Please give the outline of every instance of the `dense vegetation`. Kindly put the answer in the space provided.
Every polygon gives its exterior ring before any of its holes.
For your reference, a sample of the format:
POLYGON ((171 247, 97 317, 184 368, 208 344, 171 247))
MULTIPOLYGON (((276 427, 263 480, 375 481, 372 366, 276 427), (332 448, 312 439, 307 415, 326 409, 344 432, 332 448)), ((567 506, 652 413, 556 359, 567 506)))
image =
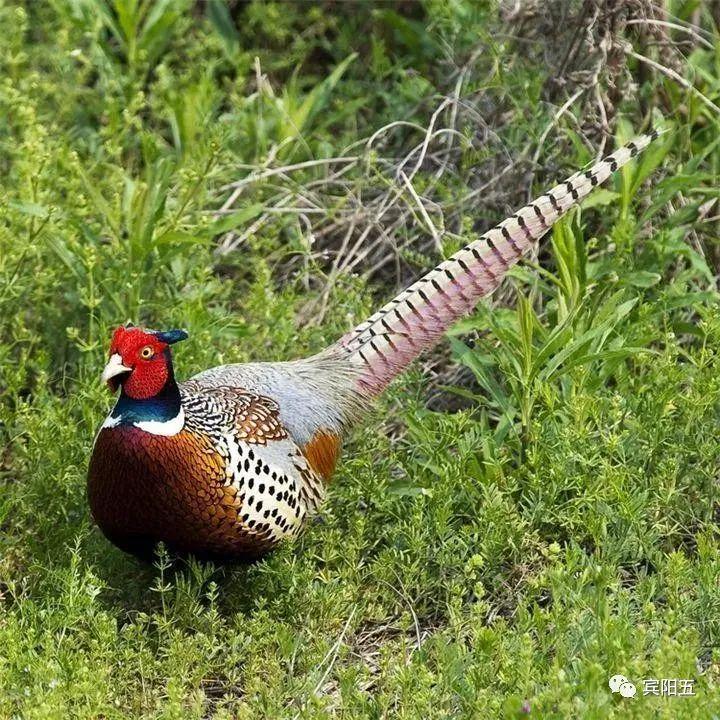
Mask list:
POLYGON ((589 2, 510 3, 502 12, 492 2, 289 3, 114 0, 0 2, 0 718, 255 718, 716 717, 720 703, 720 536, 718 529, 720 314, 717 307, 720 64, 716 20, 701 2, 589 2), (94 432, 112 402, 99 380, 111 328, 124 320, 191 331, 175 358, 180 377, 221 362, 291 358, 319 350, 365 316, 378 301, 544 188, 630 135, 660 122, 673 131, 557 229, 528 262, 439 348, 394 385, 370 420, 350 438, 325 511, 299 542, 250 567, 220 567, 177 560, 160 551, 154 566, 143 566, 109 545, 91 524, 85 501, 85 472, 94 432), (642 678, 694 678, 695 697, 621 699, 608 691, 607 679, 623 672, 642 688, 642 678))

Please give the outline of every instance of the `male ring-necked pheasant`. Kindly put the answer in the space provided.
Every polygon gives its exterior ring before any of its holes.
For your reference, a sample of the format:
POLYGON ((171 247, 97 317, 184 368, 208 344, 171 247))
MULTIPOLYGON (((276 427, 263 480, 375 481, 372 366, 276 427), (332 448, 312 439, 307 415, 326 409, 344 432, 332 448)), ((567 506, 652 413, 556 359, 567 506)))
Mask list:
POLYGON ((118 328, 112 337, 109 360, 101 376, 114 392, 120 389, 119 399, 97 434, 89 469, 88 494, 93 516, 107 538, 126 551, 147 556, 159 540, 179 551, 226 559, 258 558, 286 538, 295 537, 320 504, 338 458, 342 435, 376 395, 422 351, 433 345, 453 321, 472 310, 480 298, 494 290, 508 270, 568 210, 658 136, 655 132, 637 138, 584 172, 578 172, 437 266, 325 351, 307 359, 289 362, 224 365, 207 370, 180 384, 174 377, 170 345, 188 336, 183 330, 157 332, 129 326, 118 328))

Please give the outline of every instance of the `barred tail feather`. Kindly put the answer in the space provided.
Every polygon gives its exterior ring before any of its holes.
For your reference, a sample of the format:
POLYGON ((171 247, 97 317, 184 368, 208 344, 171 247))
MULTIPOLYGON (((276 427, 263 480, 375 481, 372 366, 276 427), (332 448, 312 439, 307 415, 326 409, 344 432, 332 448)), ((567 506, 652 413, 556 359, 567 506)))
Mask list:
POLYGON ((579 172, 530 203, 440 264, 385 305, 368 319, 341 338, 333 349, 346 357, 358 372, 357 390, 365 395, 377 395, 424 350, 434 345, 450 325, 458 318, 470 312, 481 298, 491 293, 500 283, 507 272, 552 225, 600 184, 657 138, 660 132, 654 131, 636 138, 585 171, 579 172))

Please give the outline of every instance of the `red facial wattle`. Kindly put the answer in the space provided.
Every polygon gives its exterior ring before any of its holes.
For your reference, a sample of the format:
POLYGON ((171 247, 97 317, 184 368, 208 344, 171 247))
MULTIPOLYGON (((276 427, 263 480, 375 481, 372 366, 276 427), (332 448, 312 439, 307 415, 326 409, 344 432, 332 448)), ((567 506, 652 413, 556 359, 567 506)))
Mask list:
POLYGON ((109 388, 114 392, 122 385, 124 392, 133 399, 144 399, 156 396, 164 388, 169 376, 168 344, 159 338, 156 333, 147 332, 139 328, 131 328, 119 327, 113 335, 110 348, 110 359, 106 370, 109 374, 107 381, 109 388))
POLYGON ((126 394, 134 399, 144 399, 153 397, 161 391, 167 382, 169 374, 167 361, 164 351, 159 351, 154 354, 152 358, 148 360, 140 359, 134 366, 132 372, 128 375, 123 384, 123 388, 126 394))

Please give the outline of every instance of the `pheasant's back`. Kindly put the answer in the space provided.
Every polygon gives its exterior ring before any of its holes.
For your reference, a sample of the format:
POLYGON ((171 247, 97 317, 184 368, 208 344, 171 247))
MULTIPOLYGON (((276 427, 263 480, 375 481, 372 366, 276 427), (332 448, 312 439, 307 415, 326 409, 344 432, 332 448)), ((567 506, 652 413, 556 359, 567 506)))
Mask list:
POLYGON ((225 558, 253 558, 262 555, 284 538, 296 535, 320 503, 324 491, 323 470, 332 469, 318 460, 328 458, 328 446, 334 442, 334 459, 340 444, 336 436, 317 436, 304 446, 298 445, 281 422, 278 405, 272 399, 232 387, 208 387, 192 381, 181 386, 184 427, 174 435, 153 434, 128 423, 102 428, 96 440, 88 476, 88 495, 93 515, 105 535, 118 546, 137 555, 147 555, 159 540, 178 550, 225 558))

